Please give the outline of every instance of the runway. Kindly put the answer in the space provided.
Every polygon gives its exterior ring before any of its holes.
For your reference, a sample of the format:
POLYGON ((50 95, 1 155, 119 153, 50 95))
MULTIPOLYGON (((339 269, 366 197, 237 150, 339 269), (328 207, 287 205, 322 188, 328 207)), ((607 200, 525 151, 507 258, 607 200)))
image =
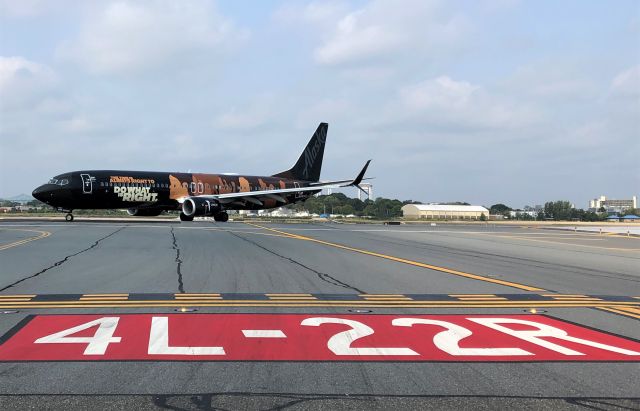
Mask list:
POLYGON ((323 223, 318 224, 129 222, 85 222, 0 222, 0 336, 0 407, 17 407, 44 401, 76 409, 90 406, 265 409, 358 408, 366 409, 471 408, 578 409, 582 406, 640 408, 640 358, 633 353, 640 338, 640 237, 475 224, 390 226, 323 223), (452 330, 469 329, 473 336, 458 339, 460 352, 478 345, 495 351, 497 338, 505 333, 490 320, 535 321, 565 330, 597 345, 590 346, 558 337, 541 337, 582 355, 571 355, 510 336, 499 342, 513 350, 490 355, 481 351, 452 355, 449 343, 438 344, 432 333, 418 335, 406 319, 422 324, 444 321, 452 330), (55 344, 56 338, 89 337, 103 325, 111 330, 102 354, 83 355, 86 343, 55 344), (355 327, 346 346, 326 341, 348 328, 341 323, 355 327), (46 338, 50 335, 90 321, 98 321, 75 334, 46 338), (163 348, 158 348, 159 335, 167 335, 163 348))

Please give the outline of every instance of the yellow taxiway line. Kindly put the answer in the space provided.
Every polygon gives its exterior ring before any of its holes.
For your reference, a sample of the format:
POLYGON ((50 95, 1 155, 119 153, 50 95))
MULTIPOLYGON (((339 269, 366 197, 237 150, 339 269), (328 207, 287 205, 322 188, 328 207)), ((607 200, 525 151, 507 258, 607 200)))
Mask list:
POLYGON ((410 265, 459 276, 481 281, 492 283, 528 291, 544 291, 544 289, 523 284, 501 280, 470 273, 460 271, 424 263, 370 251, 321 240, 310 237, 289 233, 271 228, 266 227, 251 223, 245 222, 246 224, 266 230, 278 233, 295 239, 308 241, 362 254, 368 255, 410 265))
POLYGON ((0 307, 14 307, 19 306, 37 308, 45 306, 82 306, 98 304, 109 304, 109 306, 154 305, 182 306, 186 303, 194 306, 214 304, 216 306, 278 306, 282 304, 288 305, 292 304, 308 306, 341 306, 345 305, 352 306, 393 306, 400 305, 404 307, 435 306, 443 306, 455 308, 460 307, 470 307, 490 305, 495 306, 523 307, 534 306, 576 306, 599 307, 619 306, 629 310, 636 310, 640 315, 640 302, 618 301, 585 301, 580 299, 555 301, 549 300, 524 300, 518 301, 502 299, 496 300, 463 299, 455 301, 431 300, 408 300, 400 298, 396 299, 370 300, 331 300, 309 299, 305 297, 271 300, 212 300, 220 297, 207 297, 196 299, 192 297, 188 299, 164 300, 141 300, 83 299, 71 301, 16 301, 12 299, 0 300, 0 307))
POLYGON ((2 230, 23 231, 39 233, 39 235, 31 237, 10 243, 2 245, 0 245, 0 251, 4 250, 21 245, 47 237, 51 235, 51 232, 38 230, 26 229, 6 229, 6 228, 2 230))
POLYGON ((560 244, 570 246, 588 248, 597 249, 618 251, 629 252, 640 252, 640 249, 634 248, 605 247, 600 246, 580 244, 570 243, 560 241, 556 241, 537 239, 518 236, 492 235, 495 237, 502 238, 506 238, 520 240, 528 241, 545 243, 554 244, 560 244))
POLYGON ((617 306, 615 307, 597 307, 598 309, 630 317, 640 319, 640 310, 636 308, 632 307, 624 306, 617 306))
POLYGON ((252 301, 225 302, 208 300, 208 301, 92 301, 81 301, 77 303, 67 302, 62 303, 44 302, 38 305, 26 303, 0 303, 0 309, 38 309, 69 308, 73 309, 82 308, 122 308, 185 307, 244 307, 248 308, 255 307, 262 307, 315 308, 320 307, 331 308, 340 307, 389 308, 451 308, 455 309, 464 308, 502 308, 506 309, 519 308, 594 308, 614 310, 618 313, 636 318, 640 318, 640 316, 626 311, 628 307, 619 303, 606 302, 595 304, 584 302, 564 302, 560 305, 547 302, 515 302, 493 301, 465 301, 448 303, 440 301, 428 302, 417 302, 410 304, 406 301, 389 302, 377 301, 356 302, 340 301, 252 301))

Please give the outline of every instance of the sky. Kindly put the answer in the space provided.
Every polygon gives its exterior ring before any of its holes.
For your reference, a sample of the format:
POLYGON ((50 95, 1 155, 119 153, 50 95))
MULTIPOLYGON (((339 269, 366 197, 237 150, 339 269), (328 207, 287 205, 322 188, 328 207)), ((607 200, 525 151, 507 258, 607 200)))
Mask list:
POLYGON ((617 199, 640 194, 640 1, 607 0, 367 1, 92 1, 0 0, 0 198, 28 193, 54 175, 73 170, 92 169, 223 172, 269 175, 291 167, 320 121, 330 123, 321 179, 340 179, 354 177, 367 159, 373 159, 370 169, 375 196, 427 202, 463 201, 484 205, 503 203, 515 207, 565 199, 586 209, 589 199, 602 195, 617 199))

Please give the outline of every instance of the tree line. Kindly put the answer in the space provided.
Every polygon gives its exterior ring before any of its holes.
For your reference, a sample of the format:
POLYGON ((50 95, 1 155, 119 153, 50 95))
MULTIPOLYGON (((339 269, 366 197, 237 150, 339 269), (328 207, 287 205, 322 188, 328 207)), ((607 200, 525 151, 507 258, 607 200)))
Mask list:
POLYGON ((402 201, 395 199, 390 199, 379 197, 374 200, 367 199, 363 201, 356 198, 351 198, 342 193, 335 193, 328 195, 313 196, 303 202, 285 206, 288 208, 298 211, 307 211, 312 214, 332 214, 351 215, 383 219, 401 217, 402 215, 401 207, 406 204, 417 203, 411 200, 402 201))
MULTIPOLYGON (((312 214, 329 214, 352 215, 371 218, 386 219, 402 217, 401 207, 407 204, 420 204, 420 202, 409 200, 403 201, 379 197, 374 200, 360 200, 356 198, 351 198, 342 193, 334 193, 330 195, 313 196, 303 202, 284 206, 295 211, 307 211, 312 214)), ((498 203, 489 207, 490 215, 502 215, 510 219, 524 220, 585 221, 603 221, 610 215, 603 208, 596 212, 574 208, 569 201, 561 200, 547 202, 534 216, 517 210, 515 217, 511 217, 512 208, 502 203, 498 203)), ((26 211, 32 213, 57 212, 46 204, 34 199, 24 205, 40 208, 26 211)), ((0 206, 7 207, 15 207, 20 203, 0 199, 0 206)), ((629 214, 640 215, 640 209, 628 209, 619 214, 623 216, 629 214)), ((100 214, 121 214, 122 210, 100 210, 100 214)), ((81 214, 91 214, 94 210, 77 210, 81 214)), ((445 204, 469 205, 469 203, 461 202, 454 202, 445 204)))
MULTIPOLYGON (((603 207, 596 212, 572 207, 570 201, 560 200, 558 201, 552 201, 544 203, 544 208, 540 210, 536 213, 535 217, 527 213, 516 210, 516 214, 515 219, 522 220, 536 220, 540 221, 544 220, 565 221, 569 220, 574 221, 603 221, 611 215, 603 207)), ((513 209, 501 203, 490 206, 490 214, 495 215, 502 215, 511 219, 511 212, 513 209)), ((628 209, 619 214, 622 216, 630 214, 637 216, 640 210, 636 209, 628 209)))

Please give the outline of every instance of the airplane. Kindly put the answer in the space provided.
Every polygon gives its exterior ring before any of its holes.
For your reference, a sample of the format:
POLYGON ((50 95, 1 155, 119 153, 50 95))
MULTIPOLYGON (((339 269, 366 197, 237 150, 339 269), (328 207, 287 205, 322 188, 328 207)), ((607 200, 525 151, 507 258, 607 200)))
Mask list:
POLYGON ((65 219, 70 222, 74 220, 73 209, 127 209, 130 216, 156 216, 167 210, 180 210, 180 221, 193 221, 194 217, 207 216, 221 222, 229 221, 228 210, 255 210, 275 208, 302 201, 326 188, 356 187, 365 192, 360 186, 371 160, 368 160, 355 179, 320 182, 320 175, 328 127, 328 123, 320 123, 298 160, 290 169, 268 176, 254 176, 231 174, 216 174, 106 170, 88 170, 63 173, 52 178, 45 184, 38 187, 32 192, 32 196, 66 214, 65 219))

